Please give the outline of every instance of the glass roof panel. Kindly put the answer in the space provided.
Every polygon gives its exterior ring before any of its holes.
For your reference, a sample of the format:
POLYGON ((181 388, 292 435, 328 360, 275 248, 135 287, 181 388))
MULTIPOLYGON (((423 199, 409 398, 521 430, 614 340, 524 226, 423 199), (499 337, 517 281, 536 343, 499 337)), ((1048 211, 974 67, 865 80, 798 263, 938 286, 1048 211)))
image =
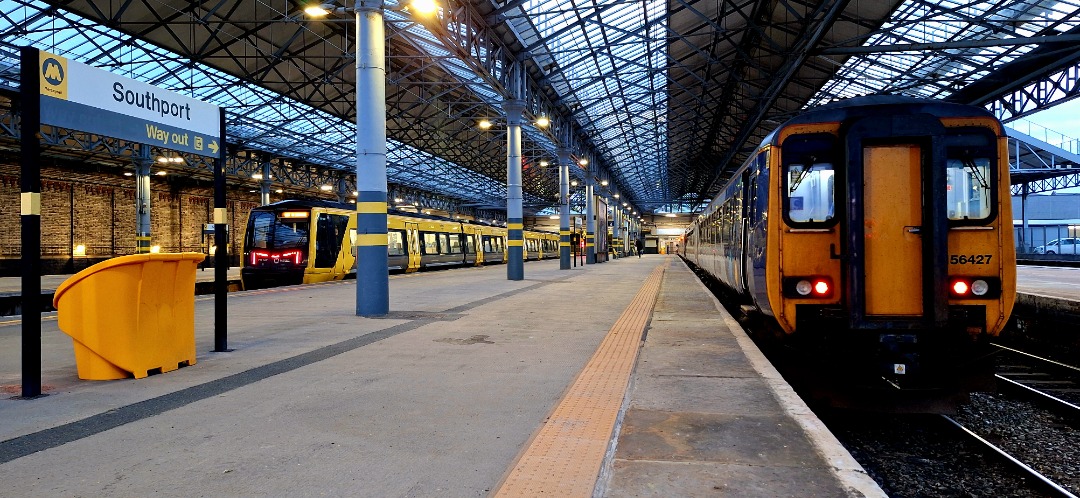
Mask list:
POLYGON ((666 124, 658 120, 635 120, 637 114, 650 109, 652 115, 666 115, 666 39, 652 36, 645 26, 650 22, 665 23, 661 18, 667 14, 667 1, 626 2, 619 0, 574 0, 559 3, 563 10, 552 11, 553 2, 542 0, 527 0, 522 6, 537 31, 544 36, 544 48, 536 50, 556 60, 559 70, 548 77, 554 87, 570 105, 575 118, 597 142, 602 161, 616 177, 616 185, 633 190, 628 197, 636 200, 664 198, 666 192, 655 184, 642 181, 642 175, 631 172, 644 172, 646 177, 656 179, 666 176, 666 124))
MULTIPOLYGON (((190 64, 185 58, 62 10, 57 10, 40 1, 0 0, 0 85, 18 89, 18 46, 30 45, 119 74, 218 105, 226 109, 228 141, 240 140, 249 147, 330 167, 351 170, 355 168, 355 124, 200 64, 190 64)), ((393 140, 388 140, 388 177, 391 181, 487 204, 496 204, 505 198, 505 187, 502 183, 393 140), (422 161, 401 162, 408 157, 424 157, 422 161)), ((409 34, 428 41, 423 48, 430 53, 448 55, 423 28, 412 23, 409 34)), ((449 65, 459 77, 482 82, 458 60, 449 65)), ((483 85, 475 85, 488 99, 497 100, 497 94, 483 85)), ((388 21, 402 14, 387 12, 388 21)))
MULTIPOLYGON (((805 106, 810 107, 845 98, 873 93, 894 93, 933 98, 942 98, 988 74, 990 67, 1005 64, 1031 51, 1035 47, 1031 44, 972 48, 951 48, 943 50, 894 51, 852 56, 843 65, 832 80, 825 84, 805 106)), ((959 2, 948 0, 933 2, 910 0, 897 9, 882 29, 868 39, 866 46, 895 45, 1034 36, 1048 28, 1064 31, 1073 27, 1059 23, 1077 9, 1075 4, 1053 0, 1029 0, 1009 2, 959 2)))

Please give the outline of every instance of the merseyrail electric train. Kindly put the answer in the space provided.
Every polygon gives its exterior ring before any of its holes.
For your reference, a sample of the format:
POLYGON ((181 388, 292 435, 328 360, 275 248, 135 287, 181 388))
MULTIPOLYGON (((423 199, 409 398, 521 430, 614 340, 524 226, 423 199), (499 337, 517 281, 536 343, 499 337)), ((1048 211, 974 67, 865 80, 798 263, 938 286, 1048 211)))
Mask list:
POLYGON ((981 361, 982 345, 1003 329, 1014 305, 1016 272, 1006 135, 1000 122, 984 109, 939 101, 887 96, 857 98, 818 107, 797 115, 769 135, 686 232, 685 258, 722 283, 730 293, 780 327, 777 334, 789 348, 816 355, 829 368, 853 375, 859 371, 897 388, 931 388, 962 375, 981 361))
MULTIPOLYGON (((352 242, 356 224, 355 205, 325 201, 286 200, 255 208, 250 212, 245 232, 241 268, 241 278, 245 289, 340 280, 355 274, 355 251, 352 242)), ((389 270, 410 272, 441 267, 504 263, 507 259, 507 228, 430 215, 389 210, 388 215, 387 263, 389 270)), ((523 258, 527 260, 558 258, 558 233, 525 230, 523 258)))

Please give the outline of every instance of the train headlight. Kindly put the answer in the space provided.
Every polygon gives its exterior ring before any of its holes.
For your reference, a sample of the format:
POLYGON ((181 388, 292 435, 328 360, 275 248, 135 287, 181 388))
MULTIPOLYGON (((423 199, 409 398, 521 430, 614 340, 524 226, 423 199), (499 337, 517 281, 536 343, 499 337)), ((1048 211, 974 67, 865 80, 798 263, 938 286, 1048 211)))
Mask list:
POLYGON ((833 294, 831 277, 820 276, 801 276, 785 277, 782 282, 782 292, 785 297, 803 299, 811 298, 815 299, 826 298, 831 298, 833 294))
POLYGON ((985 280, 979 279, 973 281, 970 287, 971 293, 977 296, 982 296, 986 295, 989 289, 989 284, 985 280))
POLYGON ((951 298, 964 299, 994 299, 999 298, 1002 292, 1000 279, 993 277, 984 277, 980 276, 972 277, 962 277, 952 276, 949 281, 948 291, 951 298))
POLYGON ((810 294, 812 290, 812 283, 808 280, 799 280, 796 285, 795 289, 798 294, 802 296, 806 296, 810 294))

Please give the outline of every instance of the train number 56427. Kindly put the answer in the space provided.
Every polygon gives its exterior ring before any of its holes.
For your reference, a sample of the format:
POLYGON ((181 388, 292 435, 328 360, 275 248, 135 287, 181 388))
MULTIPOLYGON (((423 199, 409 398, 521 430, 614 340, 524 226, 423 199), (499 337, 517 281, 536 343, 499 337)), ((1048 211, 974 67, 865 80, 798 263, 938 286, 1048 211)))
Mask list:
POLYGON ((990 264, 992 255, 988 254, 984 255, 950 255, 950 264, 968 264, 979 265, 990 264))

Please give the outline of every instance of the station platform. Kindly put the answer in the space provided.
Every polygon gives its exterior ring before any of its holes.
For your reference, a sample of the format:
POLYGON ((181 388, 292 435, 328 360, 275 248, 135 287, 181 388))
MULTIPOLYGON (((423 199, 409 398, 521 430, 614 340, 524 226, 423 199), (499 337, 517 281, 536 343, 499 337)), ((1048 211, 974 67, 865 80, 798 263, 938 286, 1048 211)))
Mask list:
POLYGON ((188 367, 138 380, 78 381, 70 339, 56 328, 55 313, 42 316, 44 397, 19 401, 19 321, 11 318, 0 327, 0 451, 0 475, 9 496, 194 496, 769 496, 885 496, 792 391, 682 261, 674 256, 646 255, 561 271, 557 260, 525 263, 525 281, 508 281, 504 265, 391 276, 391 313, 383 318, 355 317, 355 281, 229 293, 228 300, 229 352, 213 353, 213 296, 196 297, 197 363, 188 367))

